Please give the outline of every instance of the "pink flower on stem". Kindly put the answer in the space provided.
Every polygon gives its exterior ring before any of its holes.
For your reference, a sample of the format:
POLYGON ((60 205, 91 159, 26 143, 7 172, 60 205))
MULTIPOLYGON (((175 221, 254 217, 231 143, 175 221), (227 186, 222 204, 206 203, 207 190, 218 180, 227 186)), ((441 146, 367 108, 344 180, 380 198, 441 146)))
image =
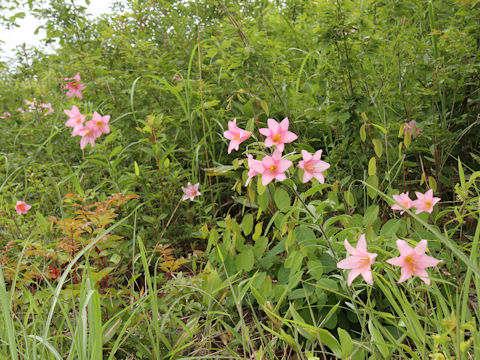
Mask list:
POLYGON ((305 150, 301 151, 303 158, 304 159, 300 161, 298 167, 304 170, 303 179, 303 183, 310 181, 314 177, 322 184, 326 181, 322 173, 331 166, 329 164, 321 160, 322 150, 318 150, 313 155, 305 150))
POLYGON ((377 254, 367 252, 366 239, 363 233, 359 238, 356 248, 353 248, 345 238, 344 245, 347 251, 351 256, 337 263, 337 267, 343 269, 351 269, 351 270, 348 276, 347 283, 350 286, 354 279, 360 274, 368 284, 373 285, 373 280, 371 270, 371 266, 375 261, 377 254))
POLYGON ((282 152, 277 148, 274 152, 272 156, 266 156, 261 160, 261 164, 256 163, 252 164, 252 169, 258 173, 256 174, 262 174, 262 185, 266 186, 274 179, 281 181, 286 179, 285 171, 292 165, 292 161, 282 159, 282 152))
POLYGON ((413 207, 413 203, 411 199, 409 197, 408 192, 406 193, 402 193, 399 195, 392 195, 393 199, 397 202, 391 208, 394 210, 401 210, 400 214, 402 214, 403 215, 405 211, 401 206, 409 210, 413 207))
POLYGON ((421 131, 421 129, 420 128, 416 126, 416 122, 415 120, 411 120, 410 122, 404 124, 404 133, 405 135, 408 131, 411 135, 416 135, 420 133, 421 131))
POLYGON ((437 197, 433 197, 433 190, 431 189, 424 194, 423 194, 419 192, 415 192, 417 199, 413 201, 413 205, 416 209, 415 215, 425 211, 431 214, 433 210, 434 205, 440 201, 441 199, 437 197))
MULTIPOLYGON (((88 121, 85 126, 77 131, 76 130, 76 135, 80 135, 81 137, 80 144, 80 148, 83 150, 89 142, 93 148, 95 145, 95 139, 96 139, 101 135, 97 135, 96 129, 91 121, 88 121)), ((73 133, 72 136, 74 136, 73 133)))
POLYGON ((78 73, 72 78, 64 78, 61 80, 69 81, 66 85, 62 85, 62 88, 68 90, 66 94, 67 98, 71 98, 71 97, 75 96, 80 99, 83 99, 82 92, 86 87, 87 86, 81 83, 80 82, 80 73, 78 73))
POLYGON ((278 150, 281 152, 284 150, 284 144, 292 142, 298 138, 298 136, 292 132, 288 131, 289 123, 288 117, 286 118, 279 123, 273 119, 267 119, 268 128, 262 128, 258 130, 262 135, 266 136, 265 142, 265 146, 270 147, 276 145, 278 150))
POLYGON ((259 160, 255 160, 252 155, 247 153, 248 165, 249 169, 248 174, 248 178, 245 184, 247 187, 251 179, 255 176, 262 173, 254 169, 256 168, 259 169, 263 169, 262 163, 263 162, 259 160))
POLYGON ((21 113, 25 113, 25 110, 22 108, 18 108, 17 111, 21 113))
POLYGON ((92 123, 92 127, 96 133, 97 137, 101 136, 102 134, 106 134, 110 133, 110 129, 108 125, 108 123, 110 119, 110 115, 102 116, 96 112, 94 112, 92 119, 86 123, 92 123))
POLYGON ((183 187, 182 185, 182 190, 184 193, 184 194, 181 199, 183 201, 188 200, 186 199, 195 200, 193 199, 197 196, 200 196, 201 194, 198 189, 199 185, 199 183, 192 185, 189 181, 187 187, 183 187))
POLYGON ((27 213, 31 207, 31 206, 22 201, 17 201, 15 208, 16 212, 21 215, 27 213))
POLYGON ((64 110, 64 112, 69 118, 65 124, 65 126, 74 128, 73 129, 75 134, 72 134, 72 136, 78 135, 77 131, 83 128, 83 124, 85 120, 85 115, 82 115, 79 110, 77 106, 73 105, 71 110, 64 110))
POLYGON ((232 120, 234 121, 229 121, 228 124, 228 131, 224 131, 224 137, 228 139, 229 140, 231 140, 228 149, 228 154, 230 154, 233 149, 237 150, 237 152, 239 148, 239 144, 246 140, 247 139, 251 136, 252 132, 247 131, 240 128, 236 125, 236 119, 232 120))
POLYGON ((421 240, 413 250, 404 240, 397 240, 397 246, 401 256, 386 260, 386 262, 392 265, 401 267, 401 276, 398 283, 404 282, 413 275, 417 275, 428 285, 430 285, 430 280, 426 271, 425 268, 429 267, 433 267, 439 264, 441 261, 430 256, 424 255, 427 248, 427 240, 421 240))
POLYGON ((6 119, 11 116, 11 113, 7 112, 4 112, 2 116, 0 116, 0 119, 6 119))
POLYGON ((52 103, 42 103, 38 106, 43 109, 47 109, 47 110, 44 115, 46 116, 54 112, 53 108, 51 104, 52 103))

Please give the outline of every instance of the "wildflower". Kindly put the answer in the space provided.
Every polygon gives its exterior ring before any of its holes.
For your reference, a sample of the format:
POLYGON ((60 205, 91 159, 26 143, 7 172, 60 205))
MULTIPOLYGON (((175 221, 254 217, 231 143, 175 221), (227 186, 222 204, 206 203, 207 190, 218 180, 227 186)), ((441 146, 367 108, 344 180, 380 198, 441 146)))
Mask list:
POLYGON ((0 116, 0 119, 7 119, 10 115, 11 117, 11 113, 8 112, 4 112, 2 116, 0 116))
POLYGON ((246 140, 247 139, 251 136, 252 132, 246 131, 240 128, 236 125, 236 119, 232 120, 234 121, 229 121, 228 124, 228 131, 224 131, 224 136, 229 140, 231 140, 228 149, 228 154, 230 154, 233 149, 237 150, 237 152, 239 148, 239 144, 246 140))
POLYGON ((182 187, 184 194, 181 199, 183 201, 188 199, 193 200, 196 196, 200 196, 201 194, 198 189, 199 185, 199 183, 192 185, 189 181, 187 187, 182 187))
POLYGON ((31 206, 27 204, 23 201, 17 201, 15 208, 16 212, 21 215, 27 213, 31 207, 31 206))
POLYGON ((80 77, 80 73, 78 73, 72 78, 64 78, 61 80, 69 81, 66 85, 62 85, 62 88, 68 90, 66 94, 67 98, 71 98, 71 97, 75 96, 80 99, 83 99, 82 92, 86 87, 87 86, 81 83, 80 82, 81 78, 80 77))
POLYGON ((413 206, 417 209, 415 213, 416 214, 418 214, 425 211, 431 214, 433 210, 434 205, 441 200, 441 199, 437 197, 433 197, 433 190, 431 189, 424 194, 423 194, 419 192, 415 192, 417 199, 413 201, 413 206))
POLYGON ((416 122, 415 120, 411 120, 410 122, 404 124, 404 133, 405 135, 408 131, 411 135, 416 135, 420 133, 421 131, 421 129, 420 128, 416 126, 416 122))
POLYGON ((22 108, 18 108, 17 111, 21 113, 25 113, 25 110, 22 108))
POLYGON ((43 114, 46 116, 54 112, 53 108, 51 104, 52 103, 42 103, 38 106, 43 109, 47 109, 47 111, 43 114))
POLYGON ((263 135, 267 137, 265 140, 265 146, 270 147, 276 145, 278 150, 281 152, 284 150, 284 144, 292 142, 297 139, 298 136, 292 132, 288 131, 289 123, 288 117, 286 118, 279 123, 273 119, 267 119, 268 128, 262 128, 258 131, 263 135))
POLYGON ((254 169, 263 170, 262 161, 258 160, 255 160, 252 155, 247 153, 248 165, 249 169, 248 174, 248 178, 245 184, 247 187, 251 179, 252 178, 257 175, 262 173, 254 169))
POLYGON ((32 112, 36 110, 36 101, 37 101, 34 97, 34 101, 25 100, 24 102, 28 107, 27 111, 30 112, 32 112))
POLYGON ((89 142, 93 148, 95 145, 95 139, 99 137, 99 136, 96 129, 91 121, 88 121, 85 126, 77 131, 76 134, 81 136, 80 144, 80 148, 83 150, 86 146, 89 142))
POLYGON ((282 159, 282 152, 277 148, 274 152, 272 156, 265 156, 261 162, 261 167, 254 164, 252 168, 260 174, 262 174, 262 184, 265 186, 270 183, 274 179, 281 181, 286 179, 285 171, 292 165, 292 161, 282 159))
POLYGON ((313 177, 317 179, 322 184, 326 181, 322 173, 331 166, 329 164, 321 160, 322 150, 318 150, 313 155, 305 150, 301 151, 303 158, 304 159, 300 161, 298 167, 304 170, 303 179, 303 183, 310 181, 313 177))
POLYGON ((108 125, 108 123, 110 119, 110 115, 102 116, 96 112, 94 112, 92 119, 86 123, 91 123, 94 130, 97 136, 98 137, 102 135, 102 134, 106 134, 110 133, 110 129, 108 125))
POLYGON ((397 240, 397 246, 400 253, 399 257, 388 259, 386 262, 392 265, 401 267, 401 276, 398 283, 404 282, 413 275, 417 275, 428 285, 430 285, 430 280, 424 268, 437 266, 441 261, 430 256, 424 255, 427 247, 427 240, 421 240, 413 250, 404 240, 397 240))
POLYGON ((356 248, 353 248, 345 238, 344 245, 347 251, 351 256, 337 263, 337 267, 343 269, 351 269, 351 270, 348 276, 347 283, 350 286, 354 279, 360 274, 368 284, 373 285, 373 280, 371 270, 371 264, 373 264, 377 255, 376 253, 371 253, 367 252, 366 239, 363 233, 359 238, 356 248))
MULTIPOLYGON (((69 118, 65 124, 65 126, 74 128, 74 132, 78 132, 82 127, 83 129, 83 124, 85 119, 85 115, 82 115, 79 110, 77 106, 73 105, 71 110, 64 110, 64 112, 69 118)), ((71 134, 74 136, 76 135, 71 134)))
POLYGON ((61 272, 60 272, 59 268, 52 265, 49 266, 50 274, 50 278, 55 279, 60 277, 61 276, 61 272))
POLYGON ((399 195, 392 195, 393 199, 397 202, 391 208, 394 210, 401 210, 400 214, 404 215, 403 214, 405 211, 401 206, 409 210, 413 207, 413 203, 411 199, 409 197, 408 192, 406 193, 402 193, 399 195))

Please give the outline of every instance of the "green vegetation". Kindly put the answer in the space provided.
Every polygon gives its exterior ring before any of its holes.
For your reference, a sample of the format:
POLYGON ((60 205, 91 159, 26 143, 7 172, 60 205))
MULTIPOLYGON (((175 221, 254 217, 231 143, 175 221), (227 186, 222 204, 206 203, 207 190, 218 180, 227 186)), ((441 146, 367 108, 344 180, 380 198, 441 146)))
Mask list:
POLYGON ((71 0, 27 1, 9 0, 0 2, 0 24, 11 28, 22 14, 16 8, 21 3, 40 20, 55 53, 19 47, 15 62, 0 65, 0 359, 91 359, 299 359, 303 360, 362 359, 480 359, 479 307, 480 177, 480 1, 356 0, 251 0, 239 1, 123 0, 101 18, 93 18, 71 0), (289 136, 275 125, 287 117, 289 136))

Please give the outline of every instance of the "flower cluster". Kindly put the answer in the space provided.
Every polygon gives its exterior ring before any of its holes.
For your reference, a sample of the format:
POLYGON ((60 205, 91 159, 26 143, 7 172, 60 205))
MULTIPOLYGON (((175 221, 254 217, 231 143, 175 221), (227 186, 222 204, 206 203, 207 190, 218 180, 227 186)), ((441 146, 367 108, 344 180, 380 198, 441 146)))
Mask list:
MULTIPOLYGON (((266 156, 261 160, 255 160, 252 155, 247 154, 248 174, 248 178, 245 185, 247 186, 254 176, 261 175, 262 179, 262 183, 265 187, 273 180, 284 181, 286 178, 285 172, 294 164, 290 161, 282 158, 282 154, 285 144, 290 143, 296 140, 299 136, 288 130, 290 121, 286 118, 279 123, 273 119, 268 119, 267 122, 268 127, 259 129, 260 134, 266 136, 264 144, 267 147, 276 147, 271 156, 266 156)), ((329 164, 321 160, 322 149, 312 154, 305 150, 302 150, 302 154, 303 160, 300 161, 298 167, 304 171, 303 178, 304 184, 315 177, 321 184, 325 182, 323 172, 331 166, 329 164)), ((236 119, 228 123, 228 131, 224 131, 224 135, 230 142, 228 152, 229 154, 233 149, 238 150, 240 144, 251 136, 252 133, 239 128, 236 124, 236 119)))
POLYGON ((11 113, 9 112, 4 112, 3 115, 0 116, 0 119, 6 119, 11 116, 11 113))
POLYGON ((421 132, 421 128, 417 127, 417 124, 415 120, 411 120, 410 122, 404 124, 404 134, 409 133, 413 136, 415 135, 415 136, 419 134, 421 132))
POLYGON ((18 108, 17 111, 23 114, 26 112, 36 112, 40 115, 45 116, 49 115, 54 112, 53 108, 51 104, 52 103, 40 103, 39 105, 37 99, 34 98, 33 101, 25 100, 25 104, 27 107, 25 111, 23 108, 18 108))
MULTIPOLYGON (((441 261, 425 254, 427 247, 427 240, 421 240, 415 248, 411 248, 406 241, 398 239, 397 246, 401 256, 386 260, 386 262, 392 265, 401 267, 401 276, 398 282, 402 283, 414 275, 416 275, 428 285, 431 283, 425 268, 437 266, 441 261)), ((377 254, 367 252, 367 246, 365 236, 363 233, 359 239, 356 248, 353 248, 346 239, 344 244, 347 251, 351 256, 337 263, 338 268, 351 270, 348 276, 347 283, 350 286, 354 279, 360 274, 368 284, 373 285, 373 280, 371 270, 371 266, 375 261, 377 254)))
POLYGON ((80 73, 77 73, 74 77, 70 78, 63 78, 62 80, 67 82, 66 84, 62 85, 62 88, 68 90, 66 94, 67 98, 70 98, 74 96, 80 99, 84 98, 83 97, 82 92, 86 87, 87 86, 84 84, 80 83, 81 80, 80 73))
POLYGON ((393 195, 393 197, 396 202, 391 208, 394 210, 401 210, 401 214, 405 213, 405 209, 409 210, 413 208, 417 208, 415 214, 418 214, 424 212, 432 213, 434 205, 442 199, 437 197, 433 197, 433 190, 431 189, 424 194, 419 192, 415 192, 417 199, 413 200, 410 199, 408 193, 402 193, 399 195, 393 195))
POLYGON ((89 142, 93 148, 95 145, 95 140, 103 134, 107 134, 111 132, 108 124, 110 119, 110 115, 102 116, 96 112, 93 113, 92 119, 84 123, 86 116, 81 114, 77 106, 73 105, 71 110, 64 110, 65 114, 69 117, 65 125, 73 128, 72 136, 81 136, 80 144, 80 148, 84 149, 89 142))

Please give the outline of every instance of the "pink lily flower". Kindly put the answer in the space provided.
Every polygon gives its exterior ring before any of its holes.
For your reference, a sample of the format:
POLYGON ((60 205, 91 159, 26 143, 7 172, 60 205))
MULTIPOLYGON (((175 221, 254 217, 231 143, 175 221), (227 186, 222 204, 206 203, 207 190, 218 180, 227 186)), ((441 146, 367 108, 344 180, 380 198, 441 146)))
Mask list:
POLYGON ((431 189, 424 194, 423 194, 419 192, 415 192, 417 199, 413 201, 413 206, 417 209, 415 213, 416 214, 418 214, 425 211, 431 214, 433 210, 434 205, 440 201, 441 199, 437 197, 433 197, 433 190, 431 189))
POLYGON ((75 76, 71 78, 64 78, 61 80, 68 81, 72 80, 76 81, 80 81, 81 80, 80 75, 80 74, 78 71, 75 76))
POLYGON ((86 87, 87 86, 84 84, 80 83, 81 78, 80 77, 80 73, 78 73, 72 78, 64 78, 61 80, 69 81, 66 85, 62 85, 62 89, 63 88, 68 90, 66 94, 67 98, 71 98, 71 97, 75 96, 80 99, 83 99, 82 92, 86 87))
POLYGON ((76 134, 81 136, 80 144, 80 148, 83 150, 89 142, 92 147, 96 146, 95 145, 95 140, 100 136, 98 135, 97 134, 96 129, 91 121, 88 121, 85 126, 77 131, 76 134))
POLYGON ((399 283, 403 282, 410 278, 412 275, 416 275, 428 285, 430 285, 430 280, 426 271, 425 268, 429 267, 433 267, 439 264, 441 261, 430 256, 424 255, 427 248, 427 240, 421 240, 413 250, 404 240, 397 240, 397 246, 401 256, 386 260, 386 262, 392 265, 401 267, 401 276, 398 282, 399 283))
POLYGON ((229 155, 234 148, 237 152, 239 148, 239 144, 246 140, 252 135, 252 132, 247 131, 240 128, 236 125, 236 119, 233 120, 228 122, 228 131, 224 131, 224 137, 231 140, 228 149, 228 153, 229 155))
POLYGON ((64 110, 64 112, 69 118, 65 124, 65 126, 69 127, 73 127, 73 132, 76 134, 72 134, 72 136, 79 135, 77 131, 83 128, 83 124, 86 116, 81 114, 77 106, 73 105, 71 110, 64 110))
POLYGON ((92 118, 93 119, 86 123, 91 123, 93 128, 97 135, 97 137, 101 136, 102 134, 106 134, 110 133, 110 129, 108 125, 108 123, 110 119, 110 115, 102 116, 96 112, 95 111, 92 118))
POLYGON ((281 181, 286 179, 285 171, 292 165, 292 161, 282 159, 282 152, 277 148, 274 152, 272 156, 266 156, 261 160, 261 164, 256 163, 252 164, 252 169, 258 173, 256 174, 262 174, 262 184, 265 186, 270 183, 274 179, 281 181))
POLYGON ((405 135, 408 131, 411 135, 416 135, 420 133, 421 131, 421 129, 420 128, 416 126, 416 122, 415 120, 411 120, 410 122, 404 124, 404 133, 405 135))
POLYGON ((327 170, 331 165, 321 160, 322 150, 318 150, 313 155, 305 150, 301 151, 303 158, 304 159, 300 161, 298 167, 304 170, 303 179, 303 183, 310 181, 314 177, 322 184, 326 181, 323 175, 323 171, 327 170))
POLYGON ((31 207, 31 206, 22 201, 17 201, 15 208, 16 212, 21 215, 27 213, 31 207))
POLYGON ((401 210, 400 214, 403 215, 405 211, 401 206, 409 210, 413 207, 413 203, 411 199, 409 197, 408 192, 406 193, 402 193, 399 195, 394 195, 392 196, 393 198, 396 202, 397 203, 391 206, 392 210, 401 210))
POLYGON ((262 173, 254 169, 256 168, 259 169, 263 169, 262 163, 263 162, 259 160, 255 160, 252 155, 247 153, 248 165, 249 169, 248 174, 248 178, 245 184, 247 187, 251 179, 255 176, 262 173))
POLYGON ((292 142, 298 138, 298 136, 292 132, 288 131, 289 123, 288 117, 286 118, 279 123, 273 119, 267 119, 268 128, 262 128, 258 131, 263 135, 267 137, 265 140, 265 146, 270 147, 276 144, 278 151, 283 152, 284 148, 284 144, 292 142))
POLYGON ((43 109, 47 109, 47 112, 45 112, 44 116, 46 116, 54 112, 53 108, 51 104, 52 103, 42 103, 38 106, 43 109))
POLYGON ((200 196, 201 194, 198 189, 199 185, 199 183, 192 185, 189 181, 187 187, 183 187, 182 185, 182 190, 184 193, 184 194, 181 199, 183 201, 189 199, 193 201, 196 196, 200 196))
POLYGON ((345 238, 344 245, 347 251, 351 256, 337 263, 337 267, 343 269, 351 269, 347 281, 348 286, 350 286, 354 279, 360 274, 368 284, 373 285, 373 279, 371 271, 371 266, 375 261, 377 254, 367 252, 366 239, 363 233, 359 238, 356 248, 353 248, 345 238))

